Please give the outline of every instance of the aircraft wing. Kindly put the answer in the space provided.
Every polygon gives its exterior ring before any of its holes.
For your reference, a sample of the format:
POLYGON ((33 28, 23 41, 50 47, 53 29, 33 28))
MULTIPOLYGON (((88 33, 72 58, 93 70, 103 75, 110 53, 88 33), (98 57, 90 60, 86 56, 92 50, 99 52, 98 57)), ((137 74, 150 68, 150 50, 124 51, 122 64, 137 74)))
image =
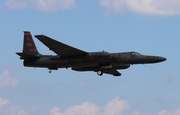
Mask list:
POLYGON ((116 69, 112 68, 110 69, 103 69, 103 72, 107 74, 112 74, 114 76, 121 76, 121 72, 120 74, 116 69))
POLYGON ((58 55, 64 57, 72 56, 87 55, 88 53, 84 51, 77 49, 73 47, 72 47, 60 42, 53 39, 44 35, 36 35, 35 37, 39 40, 51 50, 57 54, 58 55))

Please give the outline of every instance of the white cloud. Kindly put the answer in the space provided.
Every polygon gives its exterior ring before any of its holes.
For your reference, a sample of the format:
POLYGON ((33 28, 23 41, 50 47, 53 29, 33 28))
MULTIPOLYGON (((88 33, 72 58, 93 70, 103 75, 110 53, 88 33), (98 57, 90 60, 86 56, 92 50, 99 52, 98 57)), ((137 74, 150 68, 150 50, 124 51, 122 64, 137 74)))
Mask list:
POLYGON ((27 115, 27 114, 26 110, 21 109, 15 106, 10 106, 12 107, 8 108, 7 107, 6 114, 15 115, 27 115))
POLYGON ((99 0, 99 5, 106 8, 105 14, 108 15, 112 13, 115 14, 113 13, 117 14, 115 13, 121 13, 123 10, 126 4, 126 0, 99 0))
POLYGON ((127 101, 123 100, 118 99, 120 98, 115 98, 115 99, 106 104, 105 106, 101 107, 98 106, 89 102, 85 102, 80 105, 75 105, 71 107, 68 108, 63 112, 60 111, 60 108, 56 107, 54 107, 49 111, 50 115, 123 115, 124 112, 129 109, 129 107, 127 101))
POLYGON ((52 11, 60 9, 63 10, 67 10, 75 6, 75 0, 37 0, 36 5, 37 8, 44 11, 52 11))
POLYGON ((141 14, 152 15, 162 15, 166 16, 169 15, 173 15, 180 14, 180 0, 99 0, 99 5, 106 8, 105 14, 107 15, 120 13, 121 12, 125 9, 128 9, 129 11, 141 14))
POLYGON ((60 10, 58 9, 63 10, 67 10, 73 8, 76 4, 76 0, 6 0, 6 6, 11 9, 24 9, 29 7, 33 7, 40 10, 45 11, 51 11, 60 10))
POLYGON ((164 115, 166 112, 166 110, 163 110, 159 112, 158 115, 164 115))
POLYGON ((50 115, 62 115, 60 112, 60 108, 56 107, 54 107, 49 111, 50 115))
POLYGON ((13 87, 17 86, 18 82, 18 80, 14 77, 10 75, 9 71, 7 71, 3 72, 0 76, 0 88, 9 87, 13 87))
POLYGON ((104 106, 104 108, 105 114, 110 115, 123 115, 123 112, 129 109, 129 107, 128 102, 124 100, 120 100, 119 98, 115 98, 115 99, 111 101, 108 103, 106 103, 108 104, 104 106))
MULTIPOLYGON (((118 99, 120 98, 116 98, 112 100, 105 105, 101 107, 87 101, 79 105, 75 105, 70 107, 66 109, 62 112, 60 108, 58 107, 53 107, 53 108, 49 110, 49 114, 52 115, 124 115, 125 111, 126 112, 132 115, 153 115, 150 113, 142 113, 139 111, 135 111, 131 113, 129 113, 130 108, 127 101, 123 100, 118 99)), ((19 108, 19 107, 14 105, 7 99, 2 99, 0 96, 0 114, 7 115, 25 115, 34 114, 41 108, 39 107, 34 107, 30 109, 25 109, 19 108)), ((154 115, 180 115, 180 109, 174 111, 162 110, 156 114, 154 115)))
POLYGON ((7 99, 2 99, 0 96, 0 108, 9 103, 9 100, 7 99))
MULTIPOLYGON (((53 107, 53 108, 49 110, 49 114, 52 115, 124 115, 125 113, 126 112, 132 115, 152 115, 152 113, 143 113, 139 111, 135 110, 135 111, 131 113, 129 110, 133 111, 132 110, 128 104, 128 102, 124 100, 120 100, 119 98, 116 98, 112 100, 105 105, 103 106, 98 106, 87 101, 79 105, 75 105, 68 108, 63 111, 58 107, 53 107)), ((180 115, 180 108, 179 110, 173 111, 171 112, 167 110, 162 110, 155 114, 156 115, 180 115)))
POLYGON ((170 112, 166 110, 163 110, 158 113, 158 115, 180 115, 180 109, 173 112, 170 112))
POLYGON ((2 99, 0 96, 0 115, 26 115, 33 114, 39 110, 41 108, 39 107, 33 107, 29 109, 24 109, 21 107, 16 106, 18 105, 13 105, 13 103, 9 103, 11 102, 7 99, 2 99))
POLYGON ((85 102, 80 105, 76 105, 66 109, 65 111, 61 113, 60 110, 60 108, 54 107, 50 110, 50 115, 97 115, 99 110, 99 107, 89 102, 85 102))

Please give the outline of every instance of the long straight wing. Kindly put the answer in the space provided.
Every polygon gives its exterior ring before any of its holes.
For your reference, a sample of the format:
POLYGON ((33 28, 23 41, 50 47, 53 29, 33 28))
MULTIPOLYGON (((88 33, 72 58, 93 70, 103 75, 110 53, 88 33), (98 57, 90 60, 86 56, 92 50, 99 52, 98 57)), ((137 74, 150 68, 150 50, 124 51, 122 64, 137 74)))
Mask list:
POLYGON ((108 74, 112 74, 114 76, 121 76, 121 72, 120 74, 116 69, 112 68, 110 69, 103 69, 103 72, 108 74))
POLYGON ((57 54, 58 55, 63 57, 74 56, 87 55, 88 53, 84 51, 77 49, 73 47, 72 47, 60 42, 53 39, 44 35, 36 35, 35 37, 39 40, 51 50, 57 54))

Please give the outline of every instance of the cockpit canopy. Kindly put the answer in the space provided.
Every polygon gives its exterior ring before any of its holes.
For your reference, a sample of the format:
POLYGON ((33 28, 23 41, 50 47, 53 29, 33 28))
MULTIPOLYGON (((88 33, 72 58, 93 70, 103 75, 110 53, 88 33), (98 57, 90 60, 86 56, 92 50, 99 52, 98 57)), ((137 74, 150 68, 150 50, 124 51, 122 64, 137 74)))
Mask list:
POLYGON ((131 52, 131 55, 143 55, 137 52, 131 52))

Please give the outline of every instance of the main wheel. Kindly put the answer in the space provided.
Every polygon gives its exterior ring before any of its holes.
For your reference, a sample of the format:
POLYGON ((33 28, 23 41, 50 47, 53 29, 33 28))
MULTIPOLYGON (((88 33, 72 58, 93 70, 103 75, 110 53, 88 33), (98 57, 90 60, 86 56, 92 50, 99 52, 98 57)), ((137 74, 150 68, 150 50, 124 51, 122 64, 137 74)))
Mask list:
POLYGON ((100 77, 101 76, 103 75, 103 72, 99 70, 97 73, 100 77))

